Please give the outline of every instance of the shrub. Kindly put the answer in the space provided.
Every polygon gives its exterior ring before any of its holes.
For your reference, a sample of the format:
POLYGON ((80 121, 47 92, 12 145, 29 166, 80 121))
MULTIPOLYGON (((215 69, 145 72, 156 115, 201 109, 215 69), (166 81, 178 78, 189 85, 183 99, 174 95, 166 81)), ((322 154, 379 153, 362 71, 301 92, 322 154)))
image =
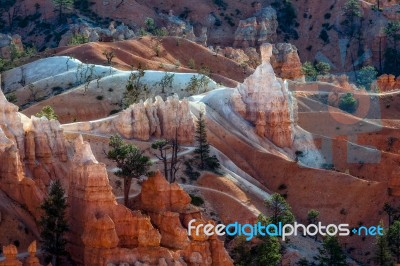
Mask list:
POLYGON ((325 44, 328 44, 330 42, 328 33, 327 32, 325 29, 322 29, 320 33, 319 38, 324 41, 325 44))
POLYGON ((99 100, 103 100, 104 98, 104 96, 103 95, 100 95, 96 96, 96 99, 99 100))
POLYGON ((191 200, 191 204, 192 204, 196 206, 200 206, 204 204, 204 200, 200 197, 192 194, 190 194, 191 200))
POLYGON ((88 37, 84 36, 86 35, 80 34, 74 34, 71 39, 69 43, 67 44, 70 45, 78 45, 86 43, 90 42, 89 41, 88 37))
POLYGON ((347 93, 343 96, 342 96, 339 102, 339 108, 343 111, 350 113, 354 113, 357 108, 357 101, 354 97, 352 93, 347 93))
POLYGON ((378 74, 378 73, 374 67, 372 66, 364 66, 359 72, 358 70, 356 82, 358 86, 362 87, 369 91, 371 89, 371 85, 373 81, 375 81, 378 74))

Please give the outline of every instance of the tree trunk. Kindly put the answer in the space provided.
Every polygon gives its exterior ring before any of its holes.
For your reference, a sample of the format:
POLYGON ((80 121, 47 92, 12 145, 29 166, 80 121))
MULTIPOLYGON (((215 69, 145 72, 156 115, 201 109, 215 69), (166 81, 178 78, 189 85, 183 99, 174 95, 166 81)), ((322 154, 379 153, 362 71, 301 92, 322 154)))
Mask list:
POLYGON ((128 206, 129 200, 129 194, 131 186, 132 180, 131 178, 127 177, 125 177, 124 180, 124 205, 127 206, 128 206))

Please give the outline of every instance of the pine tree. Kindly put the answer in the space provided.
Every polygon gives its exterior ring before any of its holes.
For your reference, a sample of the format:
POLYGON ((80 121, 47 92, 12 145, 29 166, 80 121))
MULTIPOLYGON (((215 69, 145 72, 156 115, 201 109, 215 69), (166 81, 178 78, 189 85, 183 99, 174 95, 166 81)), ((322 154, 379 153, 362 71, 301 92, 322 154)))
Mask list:
POLYGON ((56 9, 59 13, 59 21, 61 22, 63 18, 63 15, 66 9, 70 9, 73 5, 74 4, 74 0, 53 0, 54 6, 55 4, 56 9))
POLYGON ((35 115, 37 117, 42 118, 40 117, 45 117, 49 120, 57 120, 58 118, 54 110, 51 106, 46 106, 42 108, 40 112, 35 115))
POLYGON ((324 266, 345 266, 347 265, 346 261, 346 257, 343 251, 342 250, 338 240, 335 236, 331 236, 327 235, 324 240, 322 248, 319 248, 319 254, 316 258, 317 261, 319 261, 319 265, 324 266))
POLYGON ((392 255, 396 258, 396 262, 399 263, 400 263, 400 221, 396 220, 389 228, 388 232, 387 237, 392 255))
POLYGON ((207 135, 206 122, 204 116, 204 112, 200 110, 199 117, 199 118, 197 122, 195 134, 195 138, 197 142, 197 147, 194 152, 197 154, 197 158, 200 162, 200 166, 199 164, 200 169, 204 170, 208 169, 214 171, 219 169, 220 165, 218 159, 214 156, 210 156, 210 146, 207 139, 207 135))
POLYGON ((151 166, 151 162, 149 157, 143 155, 144 152, 137 147, 131 144, 127 144, 123 142, 122 138, 117 135, 111 137, 109 145, 111 148, 107 155, 108 159, 110 159, 116 162, 119 169, 115 174, 123 179, 124 185, 124 203, 127 207, 129 199, 129 192, 131 187, 132 179, 137 178, 148 173, 149 167, 151 166))
POLYGON ((284 198, 279 194, 276 193, 272 195, 271 199, 267 200, 266 200, 265 204, 267 208, 271 213, 272 214, 269 218, 269 223, 277 225, 280 221, 283 224, 290 224, 294 222, 295 218, 292 212, 291 213, 291 208, 284 198))
POLYGON ((281 246, 277 238, 275 237, 267 236, 263 238, 263 243, 257 246, 256 251, 257 256, 256 259, 257 265, 269 265, 271 266, 278 265, 282 257, 280 252, 281 248, 281 246))
POLYGON ((67 206, 65 195, 65 192, 59 180, 55 180, 51 185, 49 195, 42 204, 41 207, 43 214, 39 222, 41 230, 41 241, 42 243, 41 248, 52 260, 52 264, 55 266, 60 264, 62 257, 66 257, 68 254, 65 249, 67 241, 63 235, 70 229, 65 218, 65 213, 67 206))
MULTIPOLYGON (((388 242, 386 233, 383 235, 378 235, 376 239, 376 251, 374 259, 377 265, 382 266, 392 266, 394 265, 392 256, 391 255, 388 242)), ((381 222, 380 224, 383 229, 383 223, 381 222)))

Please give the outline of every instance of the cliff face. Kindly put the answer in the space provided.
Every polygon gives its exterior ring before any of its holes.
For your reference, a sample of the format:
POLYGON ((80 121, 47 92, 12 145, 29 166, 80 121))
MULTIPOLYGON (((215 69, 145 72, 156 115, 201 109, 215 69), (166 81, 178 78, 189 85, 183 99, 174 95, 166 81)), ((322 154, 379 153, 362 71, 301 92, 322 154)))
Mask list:
POLYGON ((132 211, 117 203, 109 184, 105 165, 96 161, 87 142, 83 142, 82 137, 78 137, 75 141, 75 154, 73 161, 75 166, 71 173, 69 195, 71 230, 70 240, 72 244, 70 250, 75 260, 86 265, 102 265, 126 263, 146 263, 150 265, 199 265, 193 263, 197 262, 201 265, 233 265, 220 240, 216 239, 199 242, 189 238, 186 227, 188 222, 193 218, 201 219, 201 212, 190 205, 190 197, 176 184, 169 184, 159 172, 144 182, 139 203, 140 209, 149 215, 145 215, 138 211, 132 211))
POLYGON ((117 115, 109 118, 90 122, 84 122, 64 125, 63 128, 70 131, 88 131, 107 134, 113 134, 117 133, 128 139, 137 139, 145 141, 154 138, 174 139, 176 133, 180 143, 192 143, 194 139, 194 122, 189 107, 189 102, 185 99, 179 100, 178 96, 169 96, 165 102, 161 97, 157 96, 154 101, 151 99, 134 104, 117 115))
POLYGON ((291 147, 293 140, 293 126, 296 122, 296 117, 297 107, 289 92, 285 83, 276 78, 275 74, 270 62, 273 48, 271 44, 265 44, 261 46, 262 63, 251 76, 246 79, 243 84, 238 86, 232 96, 231 103, 235 111, 255 126, 255 131, 259 136, 268 138, 275 144, 280 147, 291 147))
POLYGON ((269 6, 258 11, 251 17, 240 21, 237 29, 234 35, 234 47, 243 47, 241 48, 253 47, 261 44, 265 42, 274 42, 277 37, 276 31, 278 26, 276 10, 269 6))
POLYGON ((193 141, 194 131, 194 123, 189 109, 189 105, 186 99, 179 101, 178 96, 168 97, 165 102, 161 97, 157 96, 154 103, 151 98, 141 103, 134 104, 117 116, 114 122, 114 126, 119 133, 126 138, 136 138, 142 140, 148 140, 152 137, 170 139, 174 138, 176 131, 179 140, 184 143, 189 143, 193 141))

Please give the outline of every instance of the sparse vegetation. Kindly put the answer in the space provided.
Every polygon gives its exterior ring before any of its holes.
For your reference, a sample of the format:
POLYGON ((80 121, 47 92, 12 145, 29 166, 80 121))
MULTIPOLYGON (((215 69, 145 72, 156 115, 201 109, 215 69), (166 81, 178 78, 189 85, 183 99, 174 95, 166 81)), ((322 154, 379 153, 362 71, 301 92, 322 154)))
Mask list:
POLYGON ((169 88, 172 89, 173 82, 174 80, 175 74, 170 73, 166 72, 163 77, 160 81, 155 83, 155 86, 159 86, 161 89, 161 91, 164 95, 165 93, 165 89, 169 88))
POLYGON ((72 46, 74 45, 78 45, 82 44, 87 43, 89 42, 89 38, 82 34, 74 34, 68 44, 68 45, 72 46))
POLYGON ((200 206, 204 204, 204 200, 200 197, 192 194, 190 194, 191 200, 191 204, 192 204, 196 206, 200 206))
POLYGON ((360 70, 358 71, 356 79, 358 79, 356 81, 358 86, 367 90, 368 91, 370 91, 372 82, 375 81, 378 74, 378 73, 374 67, 372 66, 365 66, 360 70))
POLYGON ((339 108, 343 111, 350 113, 354 113, 356 111, 357 107, 357 101, 354 97, 352 93, 346 93, 345 95, 340 98, 339 104, 339 108))
POLYGON ((149 89, 147 84, 142 83, 141 80, 144 77, 145 73, 143 69, 139 68, 137 72, 133 72, 131 73, 127 82, 126 89, 123 96, 122 105, 123 108, 126 108, 135 103, 140 99, 140 95, 143 93, 147 93, 149 89))
POLYGON ((40 117, 45 117, 49 120, 57 120, 58 118, 54 110, 51 106, 46 106, 42 108, 40 112, 35 115, 37 117, 42 118, 40 117))
POLYGON ((322 62, 317 62, 316 64, 312 64, 312 63, 307 61, 307 62, 304 63, 302 67, 303 74, 305 75, 307 81, 316 81, 318 76, 320 75, 322 76, 327 75, 330 73, 331 69, 330 65, 328 63, 322 62))
POLYGON ((107 64, 110 66, 112 66, 112 61, 115 56, 115 55, 114 51, 108 50, 104 50, 102 54, 106 57, 107 64))

